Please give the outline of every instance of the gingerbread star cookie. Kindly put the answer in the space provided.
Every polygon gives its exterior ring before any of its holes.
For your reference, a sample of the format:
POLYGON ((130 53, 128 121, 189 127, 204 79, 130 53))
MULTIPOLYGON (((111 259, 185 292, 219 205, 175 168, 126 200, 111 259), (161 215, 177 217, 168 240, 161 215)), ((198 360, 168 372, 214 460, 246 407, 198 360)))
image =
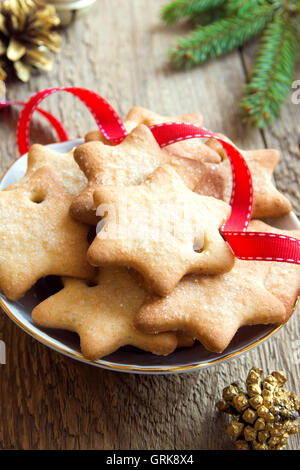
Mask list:
MULTIPOLYGON (((201 114, 197 113, 191 113, 183 115, 165 117, 151 111, 142 107, 135 106, 130 109, 125 119, 124 124, 126 129, 129 133, 139 125, 142 124, 149 126, 156 125, 168 122, 182 122, 194 124, 201 126, 203 125, 203 118, 201 114)), ((189 140, 175 143, 165 147, 166 151, 172 155, 182 157, 190 158, 204 161, 214 163, 220 162, 220 155, 213 149, 206 146, 202 139, 191 139, 189 140)), ((105 143, 109 143, 102 135, 100 131, 89 132, 85 137, 86 142, 90 141, 99 140, 105 143)))
POLYGON ((176 333, 166 333, 155 335, 149 335, 136 330, 133 324, 133 320, 136 313, 145 300, 147 294, 145 290, 139 286, 129 274, 126 268, 117 268, 107 268, 100 271, 90 287, 86 282, 77 279, 63 278, 64 288, 34 308, 32 315, 33 321, 42 327, 59 328, 77 332, 80 337, 81 347, 83 355, 91 360, 103 357, 126 345, 132 345, 155 354, 164 355, 170 354, 177 346, 176 333))
POLYGON ((7 297, 12 300, 22 297, 34 284, 40 278, 50 274, 71 276, 85 278, 93 276, 94 270, 87 262, 86 255, 88 244, 87 238, 89 227, 73 220, 69 213, 72 196, 66 192, 56 176, 52 168, 44 166, 32 174, 20 188, 0 192, 0 286, 7 297))
POLYGON ((96 225, 99 219, 96 215, 96 209, 94 205, 93 196, 94 190, 100 185, 122 185, 139 184, 160 165, 169 161, 169 155, 160 149, 151 132, 147 127, 142 125, 134 131, 118 146, 113 146, 107 145, 99 141, 87 143, 78 147, 75 151, 74 157, 79 166, 86 176, 88 180, 88 184, 81 194, 74 199, 71 208, 71 213, 74 218, 92 225, 96 225))
POLYGON ((267 262, 236 260, 234 267, 230 272, 215 276, 201 276, 191 275, 184 278, 166 298, 155 297, 144 305, 135 318, 135 326, 143 332, 152 333, 181 330, 194 337, 200 341, 206 349, 216 352, 221 352, 228 346, 238 329, 243 325, 266 324, 281 324, 285 319, 285 308, 281 301, 267 289, 264 285, 271 267, 267 262))
POLYGON ((165 163, 171 163, 191 190, 196 186, 201 194, 222 198, 226 182, 226 175, 219 165, 172 156, 160 148, 149 129, 144 125, 139 125, 119 146, 110 146, 100 142, 90 142, 78 147, 75 151, 74 158, 88 179, 88 184, 81 194, 74 199, 71 208, 71 213, 74 218, 92 225, 96 225, 99 219, 96 215, 96 210, 93 199, 94 190, 100 185, 113 185, 124 186, 141 184, 157 167, 165 163))
MULTIPOLYGON (((274 149, 262 149, 260 150, 240 151, 245 159, 251 173, 253 182, 253 209, 252 218, 274 218, 281 217, 291 211, 291 204, 285 196, 277 190, 272 181, 272 175, 279 161, 280 157, 278 151, 274 149)), ((232 186, 230 165, 223 148, 216 140, 211 140, 206 144, 217 151, 223 156, 224 160, 221 165, 226 173, 227 170, 227 188, 225 192, 225 200, 228 200, 232 186)), ((228 138, 219 134, 220 136, 224 137, 232 144, 228 138)))
MULTIPOLYGON (((192 336, 185 333, 181 331, 177 331, 176 333, 177 339, 177 347, 179 348, 183 348, 192 347, 195 342, 194 338, 192 336)), ((135 270, 131 268, 127 268, 130 275, 138 284, 140 286, 144 286, 145 288, 145 283, 141 274, 135 270)))
MULTIPOLYGON (((268 262, 271 266, 269 273, 265 281, 265 285, 266 289, 279 299, 285 307, 286 313, 284 322, 288 320, 294 311, 296 302, 300 294, 300 266, 296 264, 277 262, 268 262)), ((280 230, 264 223, 261 221, 253 221, 250 226, 253 231, 277 233, 279 234, 296 238, 300 240, 300 230, 289 231, 285 230, 280 230)))
POLYGON ((171 157, 169 163, 176 171, 188 188, 201 195, 213 197, 217 199, 223 199, 227 184, 227 173, 221 165, 212 163, 203 162, 199 160, 194 160, 182 157, 171 157))
POLYGON ((146 281, 146 285, 160 295, 168 295, 186 273, 219 273, 228 271, 232 268, 234 261, 233 253, 219 233, 219 228, 230 215, 230 206, 219 200, 194 193, 186 186, 171 165, 160 166, 142 185, 123 187, 100 187, 93 193, 98 214, 106 217, 100 223, 104 227, 97 235, 88 251, 88 259, 91 264, 97 266, 115 265, 130 266, 142 274, 146 281))
POLYGON ((61 183, 69 194, 74 195, 78 195, 86 186, 87 180, 84 174, 80 169, 78 165, 74 160, 73 151, 66 153, 59 153, 45 146, 34 144, 30 149, 28 153, 28 162, 26 175, 15 183, 7 188, 6 190, 14 189, 21 186, 28 181, 32 174, 39 168, 45 165, 47 165, 53 168, 61 183))

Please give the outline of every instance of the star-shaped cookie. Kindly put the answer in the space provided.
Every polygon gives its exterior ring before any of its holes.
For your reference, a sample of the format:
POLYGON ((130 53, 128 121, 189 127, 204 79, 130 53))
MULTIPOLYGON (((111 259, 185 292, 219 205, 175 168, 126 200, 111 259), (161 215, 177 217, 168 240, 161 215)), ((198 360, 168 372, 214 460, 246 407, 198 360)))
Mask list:
MULTIPOLYGON (((253 184, 253 209, 252 218, 272 218, 281 217, 290 212, 292 208, 289 200, 281 193, 277 190, 273 183, 272 178, 273 173, 279 161, 280 157, 279 152, 274 149, 264 149, 245 151, 239 149, 246 161, 252 176, 253 184)), ((215 140, 211 140, 206 144, 217 151, 223 156, 224 160, 220 165, 223 166, 224 172, 227 172, 227 186, 224 199, 228 200, 230 195, 232 186, 231 177, 231 170, 229 162, 223 149, 219 143, 215 140)), ((228 138, 219 134, 220 136, 224 137, 232 144, 233 144, 228 138)))
POLYGON ((0 192, 0 285, 5 295, 10 299, 15 300, 23 296, 34 284, 40 278, 50 274, 71 276, 85 278, 93 276, 94 270, 87 262, 86 255, 88 244, 87 238, 89 227, 73 220, 69 213, 72 196, 65 191, 51 167, 44 166, 31 175, 20 188, 0 192))
POLYGON ((88 259, 91 264, 97 266, 116 265, 129 266, 135 269, 143 275, 148 286, 160 295, 168 295, 186 273, 221 273, 231 269, 234 262, 234 255, 219 233, 219 228, 230 215, 230 206, 219 200, 194 193, 186 186, 171 165, 160 166, 142 185, 123 187, 99 187, 94 194, 95 203, 101 216, 107 215, 102 222, 103 228, 97 235, 88 251, 88 259))
POLYGON ((26 175, 15 183, 7 188, 6 190, 14 189, 21 186, 26 183, 33 173, 39 168, 46 165, 52 167, 67 192, 74 196, 79 194, 87 185, 87 180, 84 174, 80 169, 78 165, 74 160, 73 151, 66 153, 59 153, 45 146, 34 144, 30 149, 28 153, 28 159, 26 175))
MULTIPOLYGON (((194 124, 201 126, 203 125, 203 116, 199 113, 191 113, 178 116, 162 116, 143 107, 134 106, 129 111, 125 119, 124 124, 126 129, 129 133, 139 125, 142 124, 149 126, 156 125, 168 122, 182 122, 194 124)), ((182 157, 190 158, 204 161, 214 163, 220 162, 220 156, 214 149, 207 147, 202 139, 191 139, 189 140, 175 143, 165 147, 166 151, 172 155, 182 157)), ((91 141, 100 140, 105 143, 109 143, 102 135, 100 131, 92 131, 85 136, 86 142, 91 141)))
POLYGON ((188 188, 201 195, 213 197, 217 199, 223 199, 227 184, 227 173, 221 165, 213 163, 204 162, 200 160, 194 160, 183 157, 182 158, 174 156, 170 158, 169 164, 175 169, 177 173, 188 188))
POLYGON ((96 215, 96 210, 93 199, 93 194, 98 185, 113 185, 124 186, 141 184, 157 167, 165 163, 172 164, 188 186, 192 189, 197 185, 201 194, 222 197, 226 181, 226 175, 221 167, 215 164, 172 156, 160 148, 149 129, 143 124, 135 128, 133 132, 118 146, 110 146, 100 142, 90 142, 80 146, 75 150, 74 158, 88 179, 88 184, 79 196, 75 197, 71 206, 71 213, 74 218, 92 225, 96 225, 99 219, 96 215))
POLYGON ((202 276, 190 275, 185 277, 166 298, 154 297, 143 306, 135 318, 135 326, 143 332, 152 333, 181 330, 197 339, 210 351, 221 352, 227 347, 238 329, 243 325, 266 324, 281 324, 285 319, 285 308, 281 301, 274 295, 268 291, 264 284, 270 271, 271 265, 266 262, 236 260, 234 267, 230 272, 215 276, 202 276))
POLYGON ((86 176, 88 180, 88 184, 79 196, 75 197, 71 206, 71 213, 74 218, 92 225, 96 225, 99 219, 96 216, 96 209, 94 205, 93 196, 94 190, 100 185, 122 185, 139 184, 143 182, 158 166, 169 161, 169 155, 164 151, 160 149, 151 132, 147 127, 142 125, 135 129, 119 146, 113 146, 107 145, 99 141, 87 143, 78 147, 75 151, 74 157, 79 166, 86 176))
MULTIPOLYGON (((277 262, 268 262, 271 266, 269 273, 265 281, 265 285, 266 289, 280 300, 286 308, 285 322, 288 320, 294 311, 296 302, 300 294, 300 266, 296 264, 277 262)), ((300 230, 296 230, 290 231, 277 229, 261 221, 254 220, 251 224, 250 228, 254 231, 275 233, 296 238, 300 240, 300 230)))
POLYGON ((64 288, 34 308, 32 315, 33 321, 39 325, 45 327, 64 329, 77 332, 80 337, 81 347, 83 355, 91 360, 103 357, 126 345, 132 345, 155 354, 164 355, 170 354, 177 346, 177 338, 175 333, 166 333, 155 335, 150 335, 139 332, 133 325, 133 318, 147 296, 147 292, 135 282, 126 269, 116 267, 101 270, 90 287, 86 282, 77 279, 63 278, 64 288))

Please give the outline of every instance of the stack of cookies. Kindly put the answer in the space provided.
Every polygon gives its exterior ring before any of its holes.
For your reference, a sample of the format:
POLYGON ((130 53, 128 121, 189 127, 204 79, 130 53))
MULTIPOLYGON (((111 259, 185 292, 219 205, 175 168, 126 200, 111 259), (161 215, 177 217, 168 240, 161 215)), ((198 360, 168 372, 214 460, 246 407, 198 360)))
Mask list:
MULTIPOLYGON (((91 360, 103 357, 128 344, 159 355, 168 355, 178 347, 191 347, 197 339, 210 351, 221 352, 227 347, 238 329, 243 325, 266 324, 281 324, 289 319, 300 291, 300 266, 291 264, 259 261, 244 261, 236 259, 218 230, 230 215, 231 171, 227 155, 217 141, 211 139, 205 142, 196 139, 178 142, 161 149, 147 126, 174 121, 188 122, 203 125, 202 116, 197 113, 172 117, 163 117, 143 108, 135 107, 130 110, 124 123, 129 134, 121 144, 113 146, 97 131, 87 134, 85 142, 70 153, 62 154, 40 145, 32 145, 28 155, 28 168, 25 176, 0 193, 0 286, 7 299, 18 300, 41 278, 50 275, 61 276, 62 288, 35 307, 32 313, 33 321, 40 326, 74 331, 79 334, 83 356, 91 360)), ((279 159, 277 150, 241 151, 252 174, 254 194, 253 218, 248 230, 288 234, 300 239, 300 231, 288 232, 275 229, 258 219, 280 217, 291 212, 290 202, 273 186, 272 175, 279 159)))

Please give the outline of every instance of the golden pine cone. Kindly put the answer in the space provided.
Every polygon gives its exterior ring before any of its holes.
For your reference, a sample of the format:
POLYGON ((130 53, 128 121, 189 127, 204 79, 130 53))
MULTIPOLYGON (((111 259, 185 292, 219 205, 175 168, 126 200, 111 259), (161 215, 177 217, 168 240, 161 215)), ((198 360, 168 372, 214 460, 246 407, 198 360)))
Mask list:
POLYGON ((53 6, 48 5, 44 6, 40 6, 32 0, 6 0, 0 3, 0 80, 5 80, 9 73, 13 72, 21 81, 26 82, 30 79, 31 69, 33 67, 45 71, 51 70, 53 63, 53 58, 47 53, 50 51, 54 53, 59 52, 60 40, 60 36, 55 32, 51 30, 58 25, 60 21, 53 6))
POLYGON ((223 389, 223 400, 219 401, 216 405, 219 410, 234 416, 227 428, 226 432, 234 439, 235 447, 240 450, 281 450, 286 446, 289 435, 298 433, 299 431, 297 420, 300 414, 300 402, 295 394, 285 389, 284 386, 287 380, 283 372, 274 372, 263 380, 263 370, 257 367, 253 367, 250 371, 246 380, 246 390, 244 391, 238 384, 234 383, 223 389))

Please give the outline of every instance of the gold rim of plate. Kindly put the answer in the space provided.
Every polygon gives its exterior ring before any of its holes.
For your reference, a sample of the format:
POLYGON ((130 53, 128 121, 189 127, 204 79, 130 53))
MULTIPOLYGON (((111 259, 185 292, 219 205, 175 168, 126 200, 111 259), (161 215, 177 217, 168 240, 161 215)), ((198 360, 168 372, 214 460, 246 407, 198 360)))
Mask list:
MULTIPOLYGON (((37 340, 51 349, 61 353, 66 356, 76 359, 87 364, 94 364, 103 368, 108 369, 125 372, 164 373, 180 372, 195 371, 199 369, 206 368, 221 363, 238 356, 252 349, 268 339, 281 329, 285 323, 274 327, 274 329, 259 339, 239 350, 228 354, 214 360, 185 366, 155 366, 157 367, 115 364, 99 359, 95 361, 91 361, 85 358, 82 354, 72 352, 53 344, 53 343, 42 336, 34 332, 20 321, 0 298, 0 306, 8 316, 12 320, 24 331, 37 340)), ((6 170, 0 177, 0 184, 7 173, 17 160, 18 160, 25 156, 23 155, 13 161, 6 170)), ((295 311, 299 297, 295 304, 294 309, 295 311)))

